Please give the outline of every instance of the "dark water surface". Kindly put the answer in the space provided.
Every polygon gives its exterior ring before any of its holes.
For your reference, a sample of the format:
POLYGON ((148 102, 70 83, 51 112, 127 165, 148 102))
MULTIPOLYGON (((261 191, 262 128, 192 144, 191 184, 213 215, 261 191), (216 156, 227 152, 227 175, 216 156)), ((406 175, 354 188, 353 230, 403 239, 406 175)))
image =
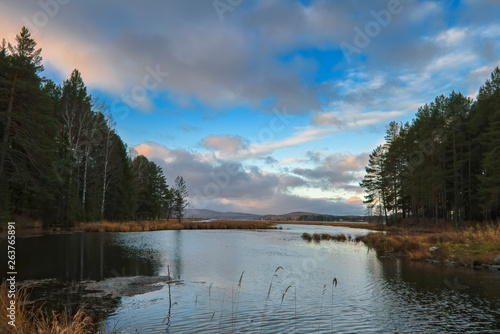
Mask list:
MULTIPOLYGON (((131 297, 123 297, 106 321, 108 329, 116 328, 121 333, 330 333, 444 333, 500 333, 500 272, 447 267, 392 259, 380 259, 362 244, 333 242, 309 243, 301 239, 302 232, 361 235, 369 231, 338 227, 295 225, 282 225, 283 230, 254 231, 230 230, 196 230, 131 233, 87 233, 53 234, 18 238, 16 246, 18 280, 56 278, 60 283, 87 280, 101 280, 110 277, 144 275, 165 275, 169 267, 172 276, 183 281, 170 287, 170 296, 166 285, 160 290, 131 297), (338 285, 332 284, 335 277, 338 285)), ((5 240, 0 240, 0 247, 6 248, 5 240)))

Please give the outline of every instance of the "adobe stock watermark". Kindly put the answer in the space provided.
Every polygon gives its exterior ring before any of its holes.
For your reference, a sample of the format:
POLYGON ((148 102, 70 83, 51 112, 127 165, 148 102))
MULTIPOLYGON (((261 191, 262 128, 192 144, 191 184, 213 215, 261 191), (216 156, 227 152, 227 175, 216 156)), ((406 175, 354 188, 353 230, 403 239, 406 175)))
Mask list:
MULTIPOLYGON (((232 162, 223 164, 221 170, 216 173, 213 172, 209 174, 211 181, 206 183, 203 187, 192 190, 191 205, 197 209, 204 209, 210 204, 210 200, 218 198, 223 190, 227 188, 230 185, 233 178, 240 173, 240 164, 232 162)), ((272 141, 277 133, 284 131, 291 122, 292 115, 288 114, 286 110, 282 111, 275 109, 273 111, 273 116, 266 125, 259 130, 256 137, 251 137, 251 143, 256 144, 272 141)), ((253 155, 255 152, 250 151, 253 155)))
MULTIPOLYGON (((387 27, 392 22, 393 16, 401 13, 405 9, 400 0, 388 0, 387 4, 387 8, 379 11, 371 10, 370 14, 373 19, 365 24, 363 28, 356 26, 354 28, 355 35, 353 39, 353 44, 342 42, 340 46, 344 56, 348 63, 351 63, 353 54, 359 54, 372 43, 370 42, 381 33, 382 29, 387 27)), ((411 2, 413 0, 404 0, 407 2, 411 2)))
POLYGON ((147 98, 147 93, 157 88, 169 74, 169 72, 162 72, 158 63, 154 69, 148 65, 144 70, 148 73, 143 78, 142 83, 133 87, 128 94, 122 94, 120 98, 113 101, 111 107, 112 112, 122 120, 128 117, 131 108, 137 108, 141 102, 144 102, 147 98))
POLYGON ((452 281, 451 283, 448 279, 444 279, 443 283, 449 290, 457 292, 465 290, 469 287, 468 286, 460 284, 458 281, 458 277, 454 277, 453 283, 452 281))
POLYGON ((251 142, 258 144, 269 142, 275 140, 275 135, 282 132, 290 125, 291 121, 295 116, 291 115, 287 111, 285 107, 282 112, 277 109, 273 109, 272 113, 273 117, 269 121, 266 126, 262 127, 259 131, 256 136, 249 138, 251 142))
POLYGON ((59 14, 61 6, 67 5, 72 0, 41 0, 37 2, 41 9, 33 14, 31 18, 24 16, 23 15, 22 20, 25 26, 29 27, 31 33, 36 35, 40 29, 44 27, 48 24, 50 20, 59 14))
POLYGON ((229 12, 233 12, 236 7, 240 5, 243 1, 244 0, 214 0, 212 4, 218 16, 221 21, 224 21, 226 13, 229 12))

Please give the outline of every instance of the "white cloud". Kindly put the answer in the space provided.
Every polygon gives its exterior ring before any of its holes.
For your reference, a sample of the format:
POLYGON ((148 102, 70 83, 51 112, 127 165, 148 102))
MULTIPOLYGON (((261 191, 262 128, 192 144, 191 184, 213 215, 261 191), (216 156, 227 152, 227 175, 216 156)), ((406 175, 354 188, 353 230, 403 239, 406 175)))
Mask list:
POLYGON ((242 139, 238 137, 224 136, 220 136, 212 135, 207 137, 202 140, 202 144, 207 148, 216 150, 220 152, 222 156, 227 156, 231 157, 238 153, 240 150, 244 149, 245 146, 242 139))
POLYGON ((463 42, 466 37, 467 37, 468 29, 466 28, 451 28, 439 34, 435 37, 435 42, 442 46, 454 46, 458 45, 463 42))
MULTIPOLYGON (((190 205, 194 208, 206 208, 222 211, 236 211, 251 212, 261 214, 280 214, 299 210, 330 214, 363 214, 364 209, 362 204, 348 200, 358 192, 354 189, 350 189, 351 194, 346 197, 339 196, 319 198, 309 198, 306 191, 293 191, 300 188, 307 189, 311 184, 299 176, 293 174, 265 172, 254 166, 245 166, 238 162, 226 161, 211 158, 207 155, 180 149, 174 150, 153 142, 148 142, 135 147, 136 151, 159 164, 170 182, 179 174, 185 178, 187 185, 190 205)), ((343 174, 358 169, 357 162, 360 156, 332 155, 324 160, 332 172, 343 174), (338 160, 338 168, 334 169, 334 159, 338 160)))

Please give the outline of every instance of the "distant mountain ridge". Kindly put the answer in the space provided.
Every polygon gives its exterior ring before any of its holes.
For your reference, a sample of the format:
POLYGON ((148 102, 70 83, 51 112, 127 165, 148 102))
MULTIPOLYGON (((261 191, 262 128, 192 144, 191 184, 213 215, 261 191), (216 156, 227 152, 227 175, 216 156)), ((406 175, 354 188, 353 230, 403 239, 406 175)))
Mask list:
POLYGON ((261 219, 266 220, 273 220, 288 221, 286 220, 293 221, 298 220, 299 217, 304 216, 314 215, 318 215, 319 214, 308 212, 292 212, 290 213, 278 215, 272 214, 261 216, 261 219))
POLYGON ((237 212, 221 212, 205 209, 187 209, 185 212, 185 218, 196 219, 232 220, 255 220, 278 221, 363 221, 367 218, 365 216, 343 215, 327 215, 309 212, 293 212, 279 215, 273 214, 261 215, 237 212))
POLYGON ((185 212, 185 218, 206 219, 214 219, 237 220, 244 220, 242 219, 251 220, 255 220, 261 217, 261 215, 252 214, 236 212, 221 212, 205 209, 186 209, 185 212))

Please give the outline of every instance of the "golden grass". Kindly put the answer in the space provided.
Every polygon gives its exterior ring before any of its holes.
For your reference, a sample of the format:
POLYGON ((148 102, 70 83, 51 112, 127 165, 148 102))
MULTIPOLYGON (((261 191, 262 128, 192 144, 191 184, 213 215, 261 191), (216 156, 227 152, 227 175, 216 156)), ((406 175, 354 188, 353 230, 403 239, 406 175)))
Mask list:
POLYGON ((364 237, 360 238, 364 243, 380 252, 393 252, 408 256, 409 259, 414 260, 434 259, 440 261, 452 261, 466 265, 476 265, 493 263, 493 259, 500 254, 500 225, 476 225, 476 226, 458 230, 441 228, 437 230, 428 229, 420 229, 391 228, 385 233, 372 233, 364 237))
POLYGON ((112 222, 105 221, 99 222, 88 222, 78 223, 75 228, 75 230, 88 232, 133 232, 146 231, 169 230, 205 229, 267 229, 274 228, 276 222, 256 221, 240 221, 218 220, 207 222, 195 222, 196 220, 183 221, 182 223, 179 223, 175 220, 164 220, 146 221, 112 222))
POLYGON ((302 225, 309 225, 326 226, 345 227, 362 229, 375 230, 377 231, 386 229, 383 225, 372 223, 353 223, 345 222, 347 223, 329 222, 317 222, 297 221, 276 221, 273 223, 279 224, 302 225))
POLYGON ((9 324, 10 321, 8 308, 10 305, 10 300, 8 297, 8 289, 7 284, 4 280, 0 287, 0 333, 6 334, 85 334, 94 332, 96 327, 92 322, 91 318, 87 316, 82 308, 73 316, 66 312, 60 314, 55 312, 48 314, 41 307, 34 309, 28 307, 28 292, 22 288, 18 289, 15 296, 15 327, 9 324))

